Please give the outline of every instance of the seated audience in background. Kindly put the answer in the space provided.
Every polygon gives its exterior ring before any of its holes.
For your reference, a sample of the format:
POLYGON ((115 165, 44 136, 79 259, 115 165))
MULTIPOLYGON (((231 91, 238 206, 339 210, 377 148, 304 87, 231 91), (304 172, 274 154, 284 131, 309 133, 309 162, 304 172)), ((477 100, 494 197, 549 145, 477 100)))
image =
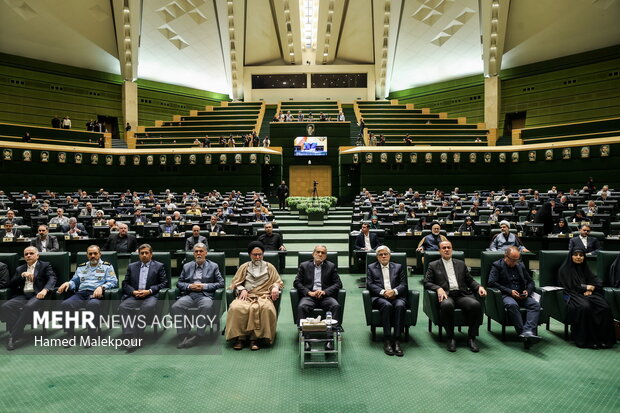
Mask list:
POLYGON ((408 286, 406 271, 399 263, 391 262, 391 251, 386 245, 377 247, 377 262, 370 264, 367 269, 366 287, 369 291, 371 297, 372 307, 379 311, 382 323, 384 336, 384 352, 388 355, 404 356, 400 345, 400 339, 404 329, 404 324, 407 306, 408 286))
POLYGON ((471 236, 473 236, 478 235, 478 231, 475 223, 472 218, 473 217, 467 216, 464 221, 459 227, 458 232, 462 233, 465 232, 469 232, 471 236))
POLYGON ((280 233, 273 231, 273 224, 270 222, 265 222, 264 227, 265 233, 260 235, 257 240, 263 244, 265 248, 265 251, 285 251, 286 249, 283 243, 283 239, 280 233))
POLYGON ((510 224, 507 220, 500 221, 500 233, 496 234, 491 243, 489 249, 491 251, 504 251, 510 246, 516 246, 520 252, 529 252, 528 248, 525 248, 519 238, 514 234, 510 232, 510 224))
POLYGON ((24 257, 25 263, 17 268, 14 275, 10 280, 7 285, 14 293, 13 297, 2 305, 0 312, 1 320, 6 322, 9 336, 6 346, 7 350, 14 350, 17 342, 22 336, 25 325, 32 321, 33 312, 40 309, 44 304, 44 300, 50 290, 54 289, 56 282, 56 276, 49 262, 39 261, 39 253, 36 247, 30 246, 24 249, 24 257))
POLYGON ((530 273, 521 260, 520 252, 516 246, 506 248, 504 258, 493 263, 489 274, 488 283, 489 288, 498 288, 502 294, 503 303, 513 323, 514 328, 523 342, 526 349, 540 341, 537 330, 541 307, 537 300, 532 297, 535 285, 530 273), (524 320, 519 308, 525 308, 527 313, 524 320))
POLYGON ((68 235, 75 237, 88 237, 89 235, 85 228, 83 224, 79 223, 75 217, 71 217, 69 220, 68 226, 64 228, 64 232, 68 235))
POLYGON ((355 244, 355 249, 359 250, 370 251, 374 250, 381 244, 376 233, 370 232, 370 225, 367 223, 363 223, 361 227, 360 234, 358 234, 355 244))
POLYGON ((0 232, 0 239, 17 238, 22 238, 22 234, 20 230, 15 228, 14 223, 11 221, 5 221, 4 224, 3 228, 0 232))
POLYGON ((177 225, 173 223, 172 218, 172 216, 168 215, 165 218, 165 222, 159 226, 160 234, 162 235, 166 234, 170 234, 170 236, 175 233, 177 232, 177 225))
POLYGON ((211 215, 209 223, 206 224, 206 230, 211 233, 224 233, 222 225, 218 223, 218 217, 215 215, 211 215))
POLYGON ((564 296, 568 309, 568 321, 571 326, 571 333, 572 339, 579 348, 611 348, 616 342, 612 311, 604 298, 601 281, 590 271, 585 259, 585 249, 570 250, 567 259, 558 270, 558 285, 564 289, 564 296))
POLYGON ((440 224, 434 221, 431 226, 431 233, 423 237, 420 241, 417 247, 416 251, 423 253, 426 251, 439 251, 439 244, 442 242, 447 241, 447 238, 443 235, 440 234, 441 228, 440 224))
POLYGON ((128 233, 128 228, 127 224, 123 223, 118 223, 118 233, 114 234, 110 234, 103 248, 104 251, 115 251, 121 253, 129 253, 133 252, 137 250, 137 240, 135 236, 128 233))
POLYGON ((57 211, 57 215, 50 219, 49 224, 50 225, 54 225, 58 228, 61 228, 67 225, 68 225, 69 218, 65 216, 64 217, 64 212, 63 208, 57 208, 56 213, 57 211))
POLYGON ((6 213, 6 217, 1 220, 0 219, 0 224, 3 224, 8 221, 12 222, 15 225, 21 225, 22 223, 22 218, 15 215, 15 211, 13 210, 8 210, 6 213))
POLYGON ((185 247, 185 251, 194 251, 194 246, 200 243, 205 245, 208 251, 208 245, 207 238, 200 234, 200 225, 192 225, 192 235, 186 239, 185 247))
POLYGON ((568 224, 565 218, 560 218, 557 224, 555 224, 553 229, 552 234, 560 234, 567 235, 572 232, 568 225, 568 224))
POLYGON ((56 252, 60 251, 58 239, 55 236, 49 235, 49 231, 47 226, 42 224, 43 225, 39 225, 38 230, 37 236, 31 241, 30 245, 36 247, 39 252, 56 252))
POLYGON ((553 211, 554 201, 550 201, 542 205, 536 214, 534 218, 534 223, 543 224, 543 235, 547 235, 553 232, 554 224, 553 211))
POLYGON ((585 251, 587 255, 597 255, 601 248, 599 240, 595 237, 589 236, 591 229, 590 225, 585 224, 580 227, 579 236, 571 238, 569 242, 569 251, 572 251, 576 249, 580 249, 585 251))
POLYGON ((253 241, 248 246, 248 252, 250 256, 250 261, 240 265, 229 287, 235 292, 236 298, 230 305, 228 309, 225 334, 226 340, 234 340, 233 348, 240 351, 249 339, 250 349, 254 351, 260 349, 258 340, 264 339, 269 345, 273 343, 276 333, 277 313, 273 302, 280 298, 280 292, 283 287, 283 283, 277 270, 271 263, 263 260, 264 247, 259 241, 253 241))

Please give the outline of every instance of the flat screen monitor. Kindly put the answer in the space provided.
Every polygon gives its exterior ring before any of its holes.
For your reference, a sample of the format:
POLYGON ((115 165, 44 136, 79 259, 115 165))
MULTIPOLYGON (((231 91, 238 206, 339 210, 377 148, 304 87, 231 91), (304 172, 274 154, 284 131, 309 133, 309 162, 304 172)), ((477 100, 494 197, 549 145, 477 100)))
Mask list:
POLYGON ((308 137, 296 137, 294 143, 294 156, 327 156, 327 137, 322 137, 310 136, 308 137))

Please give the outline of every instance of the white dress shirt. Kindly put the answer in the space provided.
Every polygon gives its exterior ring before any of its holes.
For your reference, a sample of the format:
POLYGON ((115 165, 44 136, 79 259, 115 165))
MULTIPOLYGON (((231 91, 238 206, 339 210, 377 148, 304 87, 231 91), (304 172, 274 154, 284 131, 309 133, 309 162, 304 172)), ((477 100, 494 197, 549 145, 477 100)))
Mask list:
POLYGON ((452 259, 446 260, 442 258, 440 259, 442 260, 448 279, 451 292, 453 290, 457 290, 459 289, 458 282, 456 276, 452 259))

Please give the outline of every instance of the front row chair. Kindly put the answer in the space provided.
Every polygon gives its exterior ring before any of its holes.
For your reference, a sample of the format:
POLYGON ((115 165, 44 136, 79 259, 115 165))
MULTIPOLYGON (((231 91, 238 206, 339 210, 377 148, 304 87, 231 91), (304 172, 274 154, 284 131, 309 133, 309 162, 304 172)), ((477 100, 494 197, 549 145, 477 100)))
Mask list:
MULTIPOLYGON (((221 322, 222 316, 225 310, 224 303, 224 288, 220 288, 215 291, 213 298, 213 300, 216 305, 219 303, 219 307, 214 306, 213 310, 213 314, 217 315, 214 331, 219 331, 221 327, 221 322)), ((226 287, 225 256, 225 252, 208 252, 206 259, 211 261, 217 264, 221 275, 224 281, 226 287)), ((168 301, 169 299, 168 312, 174 302, 181 296, 180 291, 176 286, 171 286, 168 292, 168 301)), ((186 263, 194 261, 194 257, 193 252, 186 252, 184 262, 186 263)), ((190 312, 198 310, 195 308, 190 310, 190 312)))
POLYGON ((541 250, 539 253, 539 276, 540 286, 542 290, 542 298, 548 317, 552 318, 564 324, 564 338, 569 339, 569 325, 567 315, 567 306, 563 297, 563 289, 558 287, 557 288, 558 270, 568 257, 568 250, 541 250), (553 289, 545 288, 546 287, 554 287, 553 289))
MULTIPOLYGON (((495 288, 491 288, 487 287, 489 274, 491 269, 491 265, 496 261, 504 257, 504 251, 482 251, 481 256, 481 285, 487 290, 487 297, 485 301, 485 313, 487 316, 487 330, 491 332, 491 319, 500 324, 502 328, 501 333, 501 338, 504 342, 506 338, 506 326, 513 326, 512 321, 504 305, 501 291, 495 288)), ((549 320, 541 305, 541 309, 539 321, 539 325, 546 323, 548 324, 549 320)), ((542 296, 542 292, 538 286, 534 291, 542 296)), ((526 309, 520 308, 521 315, 526 315, 526 309)), ((529 261, 524 260, 524 263, 529 272, 529 261)))
POLYGON ((598 278, 602 280, 604 286, 603 289, 606 300, 611 306, 613 315, 615 320, 620 320, 620 288, 611 287, 609 278, 610 274, 610 266, 618 256, 620 253, 616 251, 600 251, 597 255, 597 272, 598 278))
MULTIPOLYGON (((428 326, 429 332, 432 332, 432 328, 433 324, 438 326, 438 337, 441 342, 443 338, 443 325, 440 316, 440 307, 436 291, 426 290, 425 289, 423 299, 423 310, 429 319, 428 326)), ((429 263, 441 258, 439 251, 424 251, 424 276, 425 276, 429 263)), ((462 326, 466 326, 467 323, 462 310, 458 308, 454 310, 454 325, 460 329, 462 326)), ((465 257, 463 251, 453 251, 452 258, 464 261, 465 257)), ((474 292, 474 297, 479 300, 482 306, 483 310, 480 320, 481 325, 483 321, 484 307, 484 302, 482 298, 478 296, 477 292, 474 292)))
MULTIPOLYGON (((408 307, 406 311, 404 326, 405 330, 404 332, 405 340, 409 339, 409 327, 417 325, 419 302, 419 291, 409 289, 407 299, 408 307)), ((381 319, 379 310, 372 308, 371 296, 369 290, 363 290, 362 295, 365 314, 366 324, 371 327, 372 340, 376 340, 376 327, 382 327, 381 319)), ((403 265, 403 270, 407 275, 407 257, 405 252, 392 252, 390 261, 403 265)), ((376 252, 369 252, 366 257, 366 268, 371 264, 377 261, 376 252)))

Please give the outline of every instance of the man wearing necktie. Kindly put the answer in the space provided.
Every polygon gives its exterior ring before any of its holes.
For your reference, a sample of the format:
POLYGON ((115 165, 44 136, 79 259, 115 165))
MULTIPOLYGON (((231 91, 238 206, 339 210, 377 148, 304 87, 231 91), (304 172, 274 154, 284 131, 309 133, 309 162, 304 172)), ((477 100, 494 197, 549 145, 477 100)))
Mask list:
POLYGON ((405 270, 401 264, 390 262, 391 256, 391 250, 385 244, 376 248, 377 261, 368 266, 366 284, 370 294, 373 308, 379 310, 383 326, 384 338, 384 352, 390 356, 395 355, 400 357, 404 354, 400 346, 400 336, 403 330, 407 306, 408 283, 405 270))
MULTIPOLYGON (((131 338, 142 333, 145 326, 150 324, 156 310, 159 289, 167 288, 169 282, 164 264, 157 261, 152 260, 153 251, 149 244, 142 244, 139 248, 139 261, 129 264, 125 278, 122 283, 123 297, 118 309, 122 319, 126 320, 122 325, 124 338, 131 338)), ((136 346, 128 346, 126 351, 131 352, 137 350, 136 346)))

